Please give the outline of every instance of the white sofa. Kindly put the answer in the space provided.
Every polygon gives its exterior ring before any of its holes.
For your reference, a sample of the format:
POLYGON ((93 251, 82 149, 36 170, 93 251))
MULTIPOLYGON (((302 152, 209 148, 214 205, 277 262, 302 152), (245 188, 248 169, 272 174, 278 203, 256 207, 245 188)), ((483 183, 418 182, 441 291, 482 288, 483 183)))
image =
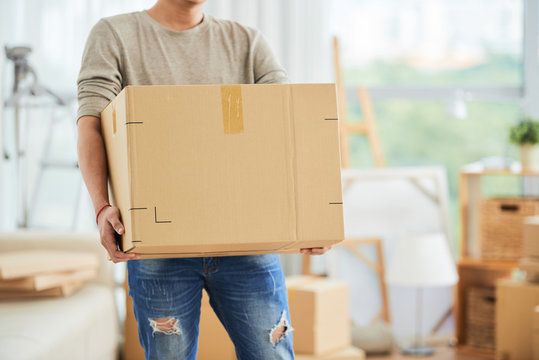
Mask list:
POLYGON ((0 300, 0 359, 5 360, 80 360, 105 360, 118 358, 119 323, 114 298, 114 265, 108 261, 97 234, 55 233, 40 231, 24 231, 26 232, 0 233, 0 252, 17 251, 28 249, 60 249, 92 252, 98 254, 100 265, 98 277, 73 294, 64 298, 16 300, 0 300))

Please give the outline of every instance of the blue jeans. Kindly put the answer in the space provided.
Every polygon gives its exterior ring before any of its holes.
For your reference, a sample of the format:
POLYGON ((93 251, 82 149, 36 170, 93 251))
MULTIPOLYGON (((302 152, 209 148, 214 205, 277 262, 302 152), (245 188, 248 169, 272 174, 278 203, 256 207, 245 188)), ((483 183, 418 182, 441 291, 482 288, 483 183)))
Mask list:
POLYGON ((228 333, 235 347, 238 360, 248 360, 294 359, 287 295, 283 272, 277 255, 245 256, 130 260, 127 264, 129 289, 129 294, 133 300, 135 316, 138 322, 139 338, 145 351, 146 359, 182 359, 195 360, 197 351, 202 288, 206 289, 213 309, 228 333), (163 319, 169 321, 163 328, 163 319), (284 335, 278 336, 283 329, 284 335))

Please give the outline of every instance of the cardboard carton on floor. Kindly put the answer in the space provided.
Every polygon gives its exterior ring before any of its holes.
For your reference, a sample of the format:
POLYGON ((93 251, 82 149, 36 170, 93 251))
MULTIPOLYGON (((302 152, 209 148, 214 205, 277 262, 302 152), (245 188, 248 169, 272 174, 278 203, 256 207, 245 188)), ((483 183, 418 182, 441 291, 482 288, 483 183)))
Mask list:
POLYGON ((523 255, 526 257, 534 257, 539 260, 539 216, 531 216, 524 219, 523 244, 523 255))
POLYGON ((300 85, 221 85, 179 86, 128 86, 104 110, 101 117, 113 197, 120 210, 126 231, 121 242, 122 251, 142 253, 145 258, 156 257, 230 255, 293 252, 301 248, 328 246, 344 239, 337 109, 334 84, 304 84, 300 85))
POLYGON ((533 352, 533 359, 535 360, 539 360, 539 306, 536 306, 534 310, 533 319, 533 336, 532 340, 533 352))
POLYGON ((340 280, 306 276, 287 277, 286 282, 288 290, 291 324, 294 329, 294 351, 299 354, 323 356, 348 348, 351 344, 350 325, 348 295, 348 284, 340 280))
POLYGON ((496 292, 496 359, 505 360, 533 359, 533 345, 534 313, 535 309, 539 304, 539 284, 530 283, 525 281, 520 281, 508 279, 498 281, 496 292))

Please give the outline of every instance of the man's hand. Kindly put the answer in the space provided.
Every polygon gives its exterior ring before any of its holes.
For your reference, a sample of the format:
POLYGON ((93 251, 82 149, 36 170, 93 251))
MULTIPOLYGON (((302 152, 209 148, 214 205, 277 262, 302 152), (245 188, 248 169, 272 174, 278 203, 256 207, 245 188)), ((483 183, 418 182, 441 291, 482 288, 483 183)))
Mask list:
POLYGON ((124 234, 124 228, 119 217, 120 213, 118 207, 110 206, 101 211, 97 219, 101 241, 101 243, 108 253, 111 261, 115 263, 129 260, 140 259, 140 255, 133 253, 125 253, 119 250, 116 236, 124 234))
POLYGON ((328 247, 308 248, 306 248, 300 249, 300 252, 305 255, 321 255, 325 253, 331 249, 332 247, 330 246, 328 247))

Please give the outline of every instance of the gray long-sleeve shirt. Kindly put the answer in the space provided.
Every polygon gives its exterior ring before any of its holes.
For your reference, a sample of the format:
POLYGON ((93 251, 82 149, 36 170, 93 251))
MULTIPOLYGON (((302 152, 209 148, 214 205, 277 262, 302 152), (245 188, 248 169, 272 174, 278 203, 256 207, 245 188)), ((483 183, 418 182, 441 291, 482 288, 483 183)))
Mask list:
POLYGON ((78 117, 89 115, 99 117, 102 110, 125 86, 134 85, 233 84, 272 83, 284 83, 288 82, 286 73, 273 54, 265 40, 258 31, 241 25, 236 22, 218 19, 206 14, 202 22, 194 28, 183 31, 175 31, 166 28, 149 16, 145 11, 141 11, 102 19, 93 28, 88 38, 83 56, 81 69, 78 80, 78 96, 79 104, 78 117))

